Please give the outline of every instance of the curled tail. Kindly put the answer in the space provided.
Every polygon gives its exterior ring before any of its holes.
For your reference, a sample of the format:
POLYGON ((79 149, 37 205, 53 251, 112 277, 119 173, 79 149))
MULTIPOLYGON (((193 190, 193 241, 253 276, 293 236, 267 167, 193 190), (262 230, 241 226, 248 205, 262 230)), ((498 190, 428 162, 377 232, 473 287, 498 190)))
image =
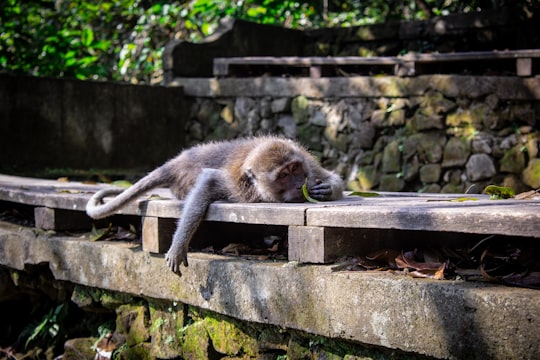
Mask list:
POLYGON ((92 219, 101 219, 112 215, 118 210, 138 197, 147 191, 162 185, 166 185, 169 181, 166 167, 163 166, 156 169, 127 189, 115 189, 113 188, 100 190, 91 197, 86 206, 86 212, 92 219), (115 198, 105 203, 102 201, 105 197, 118 194, 115 198))

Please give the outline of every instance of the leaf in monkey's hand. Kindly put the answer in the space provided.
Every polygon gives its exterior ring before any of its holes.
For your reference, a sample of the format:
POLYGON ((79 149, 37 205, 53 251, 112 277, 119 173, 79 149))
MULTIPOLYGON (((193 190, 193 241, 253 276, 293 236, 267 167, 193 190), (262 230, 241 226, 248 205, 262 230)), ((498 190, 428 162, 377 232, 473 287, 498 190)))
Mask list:
POLYGON ((308 179, 306 178, 304 183, 302 187, 302 193, 304 198, 309 202, 314 203, 318 203, 319 201, 310 197, 307 187, 307 185, 308 179))
POLYGON ((486 194, 490 195, 490 199, 495 200, 512 198, 515 194, 515 192, 512 188, 508 187, 499 186, 493 185, 489 185, 483 190, 486 194))
POLYGON ((95 241, 102 240, 108 235, 109 235, 112 229, 112 225, 110 222, 107 228, 97 229, 93 224, 92 228, 90 238, 91 241, 95 241))
POLYGON ((131 186, 132 184, 132 183, 126 180, 118 180, 113 182, 110 184, 117 186, 127 188, 131 186))

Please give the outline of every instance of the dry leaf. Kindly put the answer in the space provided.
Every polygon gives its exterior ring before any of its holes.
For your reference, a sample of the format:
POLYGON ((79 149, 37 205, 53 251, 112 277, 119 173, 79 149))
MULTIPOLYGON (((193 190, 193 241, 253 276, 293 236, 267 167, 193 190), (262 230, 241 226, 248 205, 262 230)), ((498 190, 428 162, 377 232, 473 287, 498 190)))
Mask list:
POLYGON ((533 190, 521 193, 516 195, 515 198, 515 199, 520 200, 531 200, 536 199, 540 200, 540 190, 536 189, 538 190, 533 190))

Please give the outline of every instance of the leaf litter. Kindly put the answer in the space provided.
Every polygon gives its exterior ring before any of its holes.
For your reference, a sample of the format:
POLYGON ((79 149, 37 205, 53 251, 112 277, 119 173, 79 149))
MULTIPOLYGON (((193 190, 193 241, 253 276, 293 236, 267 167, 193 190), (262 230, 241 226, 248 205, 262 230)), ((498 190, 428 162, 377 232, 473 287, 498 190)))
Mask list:
POLYGON ((386 271, 394 273, 399 273, 418 278, 428 278, 436 280, 455 280, 480 281, 536 289, 540 289, 540 250, 538 246, 532 246, 530 239, 513 239, 491 235, 475 242, 471 242, 464 246, 455 248, 447 247, 405 250, 391 249, 380 249, 363 256, 358 256, 344 260, 339 264, 333 267, 333 271, 386 271))

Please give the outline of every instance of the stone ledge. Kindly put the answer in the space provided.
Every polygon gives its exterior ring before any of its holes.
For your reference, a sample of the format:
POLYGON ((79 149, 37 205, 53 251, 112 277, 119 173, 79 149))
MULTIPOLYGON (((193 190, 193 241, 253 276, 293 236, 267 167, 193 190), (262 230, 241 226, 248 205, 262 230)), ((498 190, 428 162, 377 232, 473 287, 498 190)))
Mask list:
POLYGON ((49 235, 41 231, 3 222, 0 225, 0 264, 16 269, 23 269, 26 264, 47 263, 56 279, 153 298, 173 300, 189 304, 247 321, 272 324, 286 328, 299 329, 314 334, 442 358, 532 359, 540 352, 540 344, 537 331, 540 319, 540 291, 466 282, 421 280, 379 272, 333 272, 331 266, 298 266, 292 263, 246 261, 241 259, 194 253, 189 254, 190 267, 184 270, 184 277, 178 277, 168 270, 162 256, 154 256, 141 250, 138 245, 115 242, 91 242, 79 237, 49 235))
POLYGON ((344 78, 321 78, 317 79, 303 78, 260 77, 254 78, 228 78, 224 79, 210 78, 176 78, 167 85, 172 86, 183 86, 185 95, 197 97, 293 97, 301 95, 312 98, 353 97, 407 97, 424 95, 427 88, 441 92, 444 96, 454 97, 480 98, 494 93, 500 100, 529 100, 540 99, 540 76, 528 78, 495 76, 491 77, 451 75, 423 75, 412 78, 403 78, 392 76, 373 77, 365 76, 356 76, 344 78))

